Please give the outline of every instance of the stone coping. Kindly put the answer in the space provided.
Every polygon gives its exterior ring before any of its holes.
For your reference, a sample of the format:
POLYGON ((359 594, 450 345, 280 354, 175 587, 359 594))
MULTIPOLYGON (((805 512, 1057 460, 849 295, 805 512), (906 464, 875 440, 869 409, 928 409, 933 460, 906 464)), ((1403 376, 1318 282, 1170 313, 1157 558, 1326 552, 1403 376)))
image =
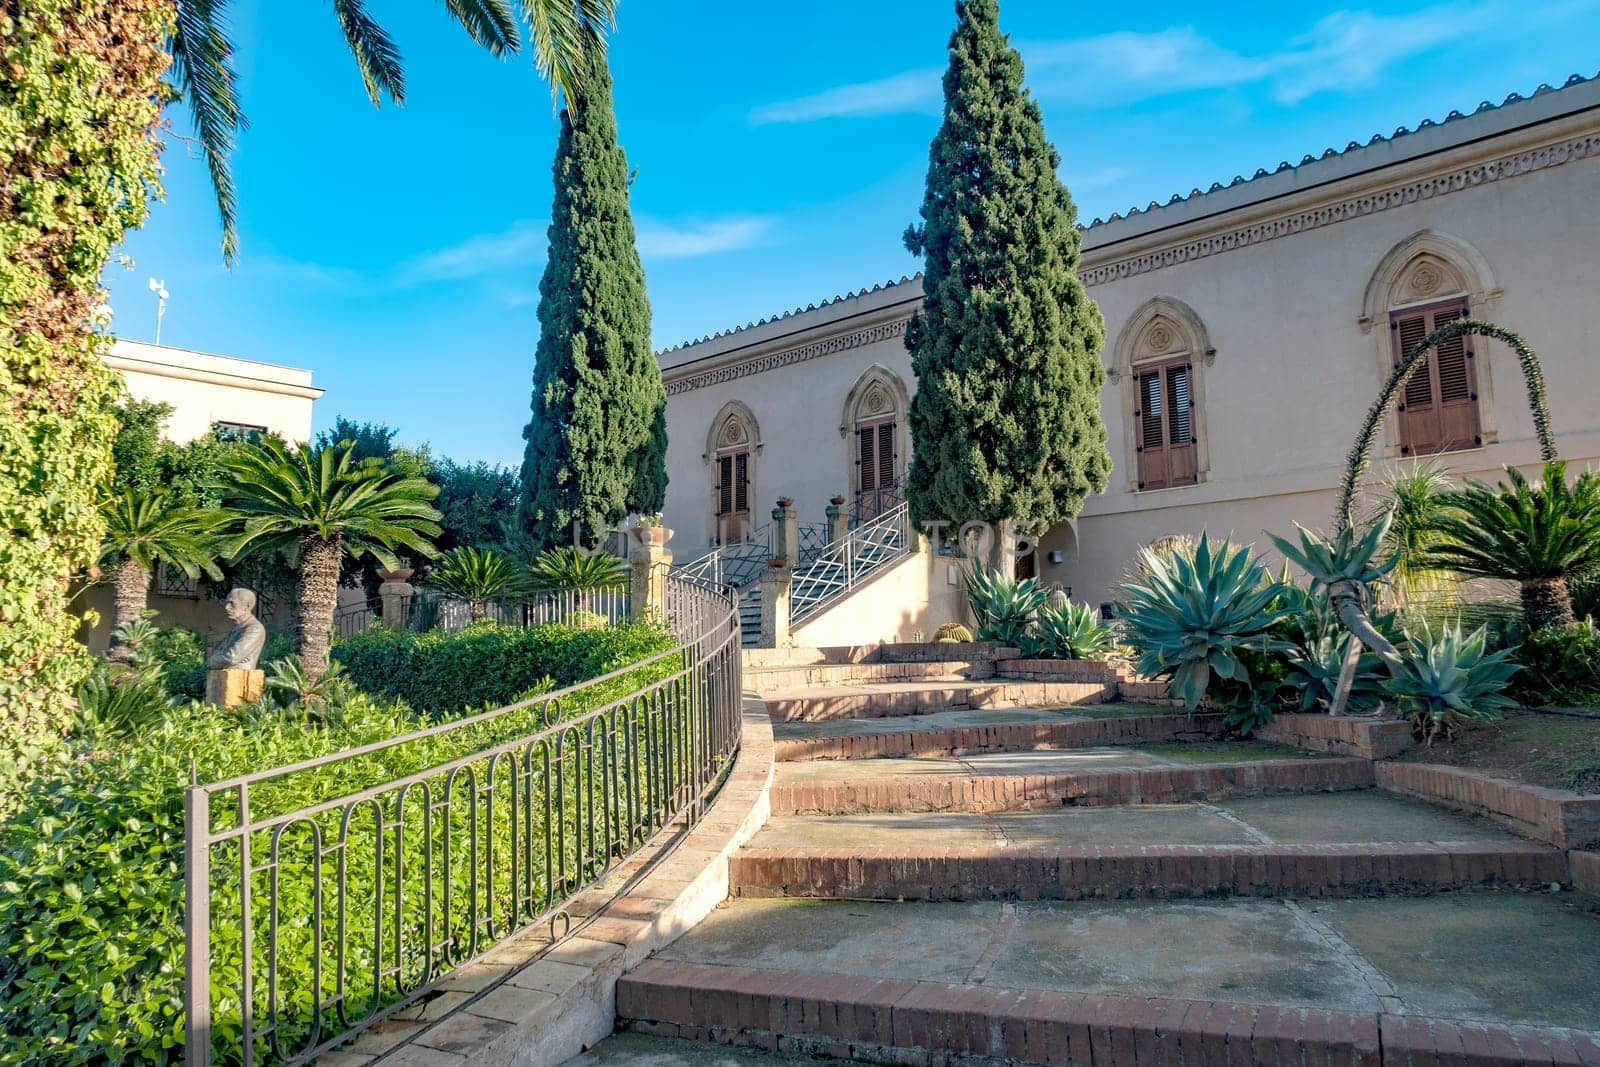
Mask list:
POLYGON ((839 1058, 935 1067, 952 1064, 986 1067, 1024 1063, 1088 1067, 1301 1064, 1508 1067, 1525 1064, 1600 1065, 1600 1034, 1570 1029, 1457 1020, 1391 1012, 1331 1010, 1252 1003, 1076 993, 725 965, 652 960, 627 976, 617 992, 621 1024, 629 1030, 689 1040, 839 1058))
POLYGON ((1215 739, 1225 734, 1225 721, 1219 714, 1129 716, 1083 719, 1062 718, 1058 721, 997 722, 947 727, 779 739, 775 751, 778 761, 881 758, 936 755, 949 756, 1046 748, 1090 747, 1215 739))
POLYGON ((1255 735, 1263 740, 1292 745, 1306 749, 1359 757, 1371 760, 1384 760, 1410 747, 1414 743, 1409 724, 1398 720, 1340 716, 1336 717, 1325 714, 1289 713, 1277 715, 1271 723, 1257 730, 1255 735))
POLYGON ((476 961, 445 975, 431 997, 368 1031, 350 1047, 321 1057, 317 1063, 329 1067, 374 1063, 387 1067, 444 1067, 471 1062, 474 1067, 529 1067, 563 1062, 613 1032, 616 1015, 616 988, 621 976, 694 926, 729 896, 730 859, 767 821, 774 760, 770 722, 760 701, 746 698, 743 707, 741 748, 731 772, 704 815, 687 832, 662 844, 652 855, 635 857, 597 886, 576 898, 571 907, 577 934, 552 947, 539 929, 507 940, 476 961), (626 884, 653 863, 635 884, 626 884))
POLYGON ((1584 796, 1570 791, 1534 786, 1447 765, 1388 761, 1374 765, 1377 784, 1385 789, 1444 804, 1450 807, 1480 813, 1512 826, 1517 831, 1568 849, 1600 848, 1600 796, 1584 796))

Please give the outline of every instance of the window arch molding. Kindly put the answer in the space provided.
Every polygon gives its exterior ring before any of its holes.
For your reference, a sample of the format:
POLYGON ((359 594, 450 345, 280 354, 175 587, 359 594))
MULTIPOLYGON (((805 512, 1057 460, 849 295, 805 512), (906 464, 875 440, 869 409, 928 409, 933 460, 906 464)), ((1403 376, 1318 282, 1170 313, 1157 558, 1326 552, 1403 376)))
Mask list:
POLYGON ((1140 411, 1142 370, 1173 364, 1186 355, 1188 370, 1187 388, 1192 401, 1190 430, 1193 441, 1196 484, 1207 479, 1210 466, 1206 395, 1207 371, 1215 361, 1216 353, 1203 320, 1188 304, 1172 296, 1160 295, 1150 298, 1134 310, 1116 337, 1107 378, 1116 389, 1126 429, 1122 436, 1124 487, 1128 492, 1140 492, 1141 429, 1133 413, 1140 411))
MULTIPOLYGON (((1398 312, 1413 311, 1419 313, 1463 301, 1467 317, 1487 320, 1502 294, 1488 261, 1478 249, 1459 237, 1426 228, 1393 245, 1380 260, 1364 289, 1359 327, 1373 338, 1374 390, 1385 381, 1396 363, 1396 336, 1390 326, 1398 312)), ((1478 437, 1481 444, 1493 443, 1499 435, 1494 418, 1492 360, 1472 358, 1472 387, 1476 397, 1478 437)), ((1409 455, 1403 448, 1401 414, 1392 411, 1385 424, 1384 452, 1391 456, 1409 455)), ((1468 351, 1488 345, 1487 339, 1463 338, 1468 351)))
POLYGON ((756 495, 758 458, 763 446, 759 423, 746 403, 735 400, 726 402, 711 420, 702 459, 707 470, 706 485, 708 511, 711 516, 713 544, 742 539, 753 525, 754 500, 756 495), (744 509, 737 508, 740 494, 730 485, 725 500, 722 482, 725 474, 732 478, 737 476, 736 472, 742 473, 744 509), (743 458, 740 465, 729 464, 729 470, 723 471, 723 459, 730 456, 743 458), (731 513, 737 512, 744 517, 738 520, 724 518, 724 511, 731 513))
POLYGON ((862 373, 848 392, 842 408, 839 432, 844 444, 844 459, 849 483, 848 491, 852 497, 864 491, 859 457, 858 428, 864 424, 892 421, 890 433, 893 451, 893 480, 903 479, 909 455, 908 419, 910 398, 908 389, 900 376, 881 364, 874 364, 862 373))

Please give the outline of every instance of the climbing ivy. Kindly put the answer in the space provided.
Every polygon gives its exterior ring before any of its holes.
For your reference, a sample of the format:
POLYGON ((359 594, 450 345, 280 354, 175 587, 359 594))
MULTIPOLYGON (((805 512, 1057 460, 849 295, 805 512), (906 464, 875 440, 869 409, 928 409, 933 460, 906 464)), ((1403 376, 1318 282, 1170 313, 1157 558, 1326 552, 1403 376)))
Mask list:
POLYGON ((159 111, 168 94, 161 80, 168 61, 163 47, 176 9, 170 0, 30 0, 0 5, 0 174, 7 176, 0 197, 0 654, 0 811, 9 806, 17 782, 58 746, 70 710, 70 694, 87 669, 87 657, 72 639, 78 622, 66 612, 67 579, 89 569, 103 529, 95 501, 110 477, 116 379, 104 365, 101 273, 115 244, 146 217, 150 197, 159 193, 159 111))

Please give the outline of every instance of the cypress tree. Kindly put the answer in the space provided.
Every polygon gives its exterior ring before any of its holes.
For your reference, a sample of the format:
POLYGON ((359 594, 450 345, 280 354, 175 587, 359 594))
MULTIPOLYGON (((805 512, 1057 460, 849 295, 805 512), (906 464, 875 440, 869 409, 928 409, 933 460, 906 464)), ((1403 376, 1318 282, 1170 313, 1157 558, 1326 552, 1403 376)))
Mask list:
POLYGON ((907 489, 913 521, 1054 523, 1078 514, 1088 494, 1105 490, 1111 465, 1098 401, 1105 373, 1097 357, 1105 336, 1102 316, 1075 274, 1081 250, 1074 203, 1056 174, 1061 156, 1046 139, 1038 106, 1023 87, 1023 61, 998 28, 998 0, 957 0, 958 25, 950 40, 943 123, 931 146, 922 222, 906 231, 906 247, 925 258, 924 305, 907 326, 906 342, 919 385, 909 415, 914 448, 907 489))
POLYGON ((596 55, 578 96, 566 98, 554 168, 555 193, 549 232, 549 255, 540 286, 539 337, 523 469, 522 522, 534 543, 546 547, 567 543, 576 522, 580 537, 589 541, 631 512, 659 511, 665 492, 665 394, 650 343, 650 310, 629 205, 627 161, 617 139, 610 78, 603 55, 596 55))

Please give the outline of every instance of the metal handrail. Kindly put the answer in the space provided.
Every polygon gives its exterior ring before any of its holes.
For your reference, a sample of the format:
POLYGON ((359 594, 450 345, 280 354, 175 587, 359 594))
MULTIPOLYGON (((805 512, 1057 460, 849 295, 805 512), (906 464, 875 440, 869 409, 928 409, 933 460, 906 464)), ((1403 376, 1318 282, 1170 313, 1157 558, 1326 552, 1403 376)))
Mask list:
MULTIPOLYGON (((724 544, 697 558, 674 566, 671 574, 710 588, 743 588, 761 576, 774 552, 775 533, 773 525, 769 524, 751 532, 745 540, 724 544)), ((808 564, 828 548, 827 523, 796 523, 799 565, 808 564)))
POLYGON ((739 621, 732 597, 667 575, 665 615, 677 641, 673 649, 574 687, 344 751, 209 783, 192 783, 185 793, 185 991, 187 1063, 210 1064, 215 1040, 229 1062, 305 1064, 426 994, 442 976, 519 931, 548 924, 552 944, 574 931, 566 903, 683 820, 696 821, 740 748, 739 621), (264 785, 313 770, 325 770, 338 793, 281 813, 258 815, 251 807, 274 796, 264 785), (455 735, 471 749, 373 784, 359 784, 361 773, 403 758, 403 745, 455 735), (566 714, 589 693, 613 693, 617 680, 652 666, 671 669, 663 678, 567 719, 566 714), (495 742, 480 731, 518 712, 530 719, 524 734, 495 742))
POLYGON ((902 503, 878 517, 848 532, 846 536, 830 545, 805 567, 799 568, 792 575, 790 591, 791 621, 797 623, 855 587, 884 565, 906 555, 910 549, 908 530, 908 504, 902 503))

